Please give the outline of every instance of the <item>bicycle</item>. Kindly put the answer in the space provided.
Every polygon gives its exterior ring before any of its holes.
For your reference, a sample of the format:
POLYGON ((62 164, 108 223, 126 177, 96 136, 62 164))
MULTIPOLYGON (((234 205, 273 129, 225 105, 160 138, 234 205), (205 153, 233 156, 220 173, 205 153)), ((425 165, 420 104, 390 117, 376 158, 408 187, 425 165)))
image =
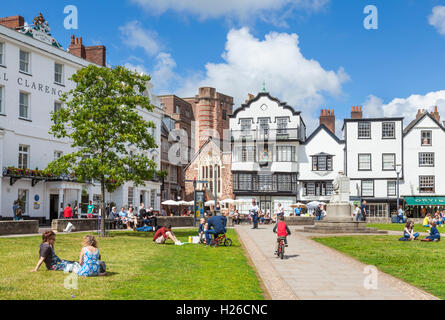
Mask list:
POLYGON ((224 246, 228 247, 232 246, 232 240, 230 238, 226 237, 226 234, 221 234, 223 235, 219 235, 213 242, 215 245, 216 246, 224 246))
POLYGON ((278 258, 284 259, 285 245, 285 238, 283 237, 278 237, 277 240, 278 246, 277 244, 277 249, 276 253, 278 258))

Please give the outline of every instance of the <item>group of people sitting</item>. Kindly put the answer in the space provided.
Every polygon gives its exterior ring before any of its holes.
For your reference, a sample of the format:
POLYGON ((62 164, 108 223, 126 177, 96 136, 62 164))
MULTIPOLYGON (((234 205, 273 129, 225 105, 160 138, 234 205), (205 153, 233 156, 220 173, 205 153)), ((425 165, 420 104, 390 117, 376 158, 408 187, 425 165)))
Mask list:
POLYGON ((208 218, 208 222, 205 222, 205 219, 203 218, 200 219, 200 223, 198 229, 198 234, 200 238, 202 243, 203 243, 207 246, 212 245, 217 245, 214 243, 212 243, 212 234, 215 240, 219 235, 227 233, 227 214, 220 216, 215 215, 214 217, 211 212, 207 214, 208 218))
POLYGON ((139 211, 135 212, 135 210, 131 204, 126 210, 125 207, 122 207, 118 214, 116 211, 116 207, 112 207, 108 217, 112 224, 112 227, 117 228, 127 228, 127 230, 136 230, 141 227, 148 226, 155 230, 157 226, 157 218, 151 206, 147 211, 143 202, 140 205, 139 211))
POLYGON ((424 228, 425 227, 430 227, 431 224, 434 223, 438 226, 444 227, 445 219, 445 213, 444 211, 438 212, 440 211, 436 211, 434 214, 434 215, 428 213, 425 217, 423 221, 424 228))
MULTIPOLYGON (((420 234, 419 232, 414 232, 414 223, 412 220, 408 220, 405 225, 404 230, 404 236, 398 240, 403 241, 409 241, 416 240, 419 238, 420 234)), ((440 241, 440 232, 438 231, 436 221, 426 221, 427 223, 426 225, 424 220, 424 227, 428 227, 430 228, 429 232, 429 236, 428 236, 421 240, 422 241, 428 241, 426 242, 434 241, 436 242, 440 241)))
POLYGON ((94 236, 89 235, 83 236, 82 246, 83 246, 80 252, 79 261, 69 261, 60 259, 55 253, 54 245, 56 240, 56 234, 52 231, 48 231, 42 234, 42 242, 40 246, 39 253, 40 258, 35 268, 30 271, 36 273, 44 262, 48 270, 69 272, 73 272, 80 276, 84 276, 88 277, 93 276, 104 276, 106 273, 106 268, 105 264, 101 259, 101 255, 100 255, 97 242, 94 236))

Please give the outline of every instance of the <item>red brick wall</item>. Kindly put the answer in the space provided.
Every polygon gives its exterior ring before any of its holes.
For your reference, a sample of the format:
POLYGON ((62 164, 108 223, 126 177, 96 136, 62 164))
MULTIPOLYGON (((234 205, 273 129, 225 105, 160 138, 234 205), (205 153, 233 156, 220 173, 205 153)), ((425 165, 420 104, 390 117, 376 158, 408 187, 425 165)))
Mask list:
POLYGON ((104 46, 88 46, 86 47, 85 48, 85 55, 86 53, 85 59, 90 62, 94 63, 101 66, 106 66, 106 47, 104 46))

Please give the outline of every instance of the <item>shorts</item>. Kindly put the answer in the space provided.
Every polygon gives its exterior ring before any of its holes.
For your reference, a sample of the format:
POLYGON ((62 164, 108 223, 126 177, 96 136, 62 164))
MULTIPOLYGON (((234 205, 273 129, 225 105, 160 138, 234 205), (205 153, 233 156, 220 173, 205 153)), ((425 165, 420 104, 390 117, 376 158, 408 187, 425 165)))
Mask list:
MULTIPOLYGON (((166 240, 162 234, 161 236, 156 239, 155 242, 157 244, 164 244, 167 239, 166 240)), ((170 236, 171 233, 170 232, 166 232, 167 237, 170 236)))

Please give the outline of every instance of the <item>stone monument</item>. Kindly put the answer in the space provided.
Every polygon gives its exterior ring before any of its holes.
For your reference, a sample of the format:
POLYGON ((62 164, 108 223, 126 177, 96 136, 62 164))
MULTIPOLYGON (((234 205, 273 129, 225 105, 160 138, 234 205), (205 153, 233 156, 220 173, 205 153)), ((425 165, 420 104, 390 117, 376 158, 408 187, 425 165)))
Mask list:
POLYGON ((312 226, 307 226, 300 231, 318 233, 364 233, 387 233, 387 231, 380 231, 375 228, 366 228, 366 222, 359 222, 352 219, 352 209, 350 201, 350 179, 341 171, 339 171, 338 175, 333 183, 333 194, 331 197, 330 201, 327 205, 326 216, 323 220, 314 222, 316 223, 312 226))

